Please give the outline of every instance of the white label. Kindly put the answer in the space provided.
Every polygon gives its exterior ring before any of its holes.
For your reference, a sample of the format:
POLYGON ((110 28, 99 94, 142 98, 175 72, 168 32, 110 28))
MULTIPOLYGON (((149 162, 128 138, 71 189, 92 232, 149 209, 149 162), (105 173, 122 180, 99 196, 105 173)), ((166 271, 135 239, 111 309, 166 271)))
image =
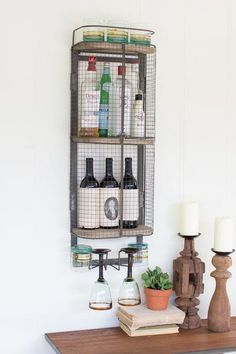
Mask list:
POLYGON ((100 226, 103 227, 114 227, 119 226, 119 192, 120 192, 119 188, 100 188, 100 226))
POLYGON ((83 111, 86 115, 87 112, 91 113, 91 112, 96 114, 97 111, 98 113, 99 107, 100 95, 100 91, 96 90, 86 90, 84 91, 83 100, 83 111))
POLYGON ((126 221, 133 221, 138 220, 139 214, 139 193, 138 189, 124 189, 123 192, 123 220, 126 221))
POLYGON ((80 188, 78 197, 79 199, 79 227, 81 228, 85 228, 90 229, 99 228, 99 188, 80 188))
POLYGON ((134 123, 132 125, 132 136, 137 137, 144 137, 145 119, 145 115, 142 109, 141 109, 137 111, 136 111, 134 115, 134 123))
POLYGON ((98 126, 98 115, 99 111, 100 95, 100 91, 96 90, 86 90, 83 92, 82 99, 82 110, 81 125, 82 127, 97 128, 98 126))

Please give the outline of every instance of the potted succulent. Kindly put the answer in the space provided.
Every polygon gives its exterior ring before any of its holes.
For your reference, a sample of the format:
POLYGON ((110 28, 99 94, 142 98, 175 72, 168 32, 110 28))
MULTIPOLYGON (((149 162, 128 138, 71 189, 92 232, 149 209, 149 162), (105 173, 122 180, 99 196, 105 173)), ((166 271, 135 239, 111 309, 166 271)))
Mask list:
POLYGON ((154 271, 148 268, 146 272, 142 274, 142 279, 144 283, 144 291, 146 298, 147 303, 147 307, 152 310, 163 310, 167 308, 169 300, 169 298, 172 293, 172 284, 168 274, 162 272, 161 268, 155 267, 154 271))

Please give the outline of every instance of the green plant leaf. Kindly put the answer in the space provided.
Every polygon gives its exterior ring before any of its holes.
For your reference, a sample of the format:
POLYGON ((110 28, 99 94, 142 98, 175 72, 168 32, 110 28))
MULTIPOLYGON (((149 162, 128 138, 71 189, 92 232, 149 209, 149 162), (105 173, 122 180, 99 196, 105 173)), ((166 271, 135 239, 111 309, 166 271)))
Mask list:
POLYGON ((167 290, 172 288, 172 284, 167 273, 163 273, 160 267, 156 266, 152 271, 150 268, 147 268, 146 272, 142 273, 141 277, 143 281, 144 285, 144 287, 159 290, 167 290))

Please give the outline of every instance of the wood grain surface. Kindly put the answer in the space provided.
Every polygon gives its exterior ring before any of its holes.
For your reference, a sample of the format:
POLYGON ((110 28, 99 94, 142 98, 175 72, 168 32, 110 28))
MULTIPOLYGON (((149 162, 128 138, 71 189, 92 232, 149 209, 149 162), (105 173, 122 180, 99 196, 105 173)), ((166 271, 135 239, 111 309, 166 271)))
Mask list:
MULTIPOLYGON (((101 229, 103 228, 95 229, 89 229, 73 228, 72 230, 73 234, 79 237, 83 238, 96 239, 115 238, 119 238, 120 236, 120 230, 119 228, 115 229, 101 229)), ((138 225, 138 227, 129 229, 123 229, 122 236, 134 237, 142 235, 144 236, 148 236, 153 234, 153 230, 151 227, 144 225, 138 225)))
MULTIPOLYGON (((103 144, 120 145, 121 141, 119 137, 88 137, 72 136, 72 141, 75 142, 79 143, 98 144, 103 144)), ((128 138, 124 138, 124 144, 127 145, 154 145, 155 140, 153 139, 155 138, 130 138, 126 137, 128 138)))
POLYGON ((216 287, 209 306, 208 315, 208 326, 211 331, 216 332, 226 332, 230 330, 230 314, 231 312, 229 299, 227 293, 226 284, 227 280, 231 277, 231 273, 227 269, 232 266, 232 260, 230 256, 225 256, 215 255, 212 260, 212 264, 215 266, 216 270, 211 273, 211 276, 215 278, 216 282, 216 287))
MULTIPOLYGON (((118 43, 102 42, 79 42, 73 46, 74 51, 75 50, 82 51, 80 50, 87 51, 94 51, 104 53, 118 53, 122 54, 122 44, 118 43)), ((126 54, 150 54, 155 53, 156 49, 155 45, 148 46, 129 44, 125 44, 125 50, 126 54)))
POLYGON ((54 349, 56 353, 65 354, 150 354, 161 354, 194 353, 198 352, 202 353, 208 350, 212 354, 216 349, 216 353, 221 353, 230 349, 236 350, 236 316, 231 319, 231 331, 224 333, 217 333, 209 332, 204 320, 201 328, 190 330, 181 329, 179 334, 173 334, 153 336, 137 337, 129 337, 119 328, 114 328, 87 330, 46 334, 46 338, 54 349))

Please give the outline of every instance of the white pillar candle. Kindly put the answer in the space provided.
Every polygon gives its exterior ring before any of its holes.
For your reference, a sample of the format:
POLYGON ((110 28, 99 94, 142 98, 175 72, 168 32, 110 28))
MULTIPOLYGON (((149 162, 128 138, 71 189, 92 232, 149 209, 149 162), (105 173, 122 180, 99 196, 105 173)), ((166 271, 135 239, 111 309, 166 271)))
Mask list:
POLYGON ((185 202, 181 204, 180 223, 180 234, 186 236, 194 236, 199 234, 199 212, 198 203, 194 202, 185 202))
POLYGON ((234 221, 233 218, 227 217, 219 217, 215 219, 214 242, 214 249, 215 251, 224 252, 231 252, 233 248, 234 225, 234 221))

